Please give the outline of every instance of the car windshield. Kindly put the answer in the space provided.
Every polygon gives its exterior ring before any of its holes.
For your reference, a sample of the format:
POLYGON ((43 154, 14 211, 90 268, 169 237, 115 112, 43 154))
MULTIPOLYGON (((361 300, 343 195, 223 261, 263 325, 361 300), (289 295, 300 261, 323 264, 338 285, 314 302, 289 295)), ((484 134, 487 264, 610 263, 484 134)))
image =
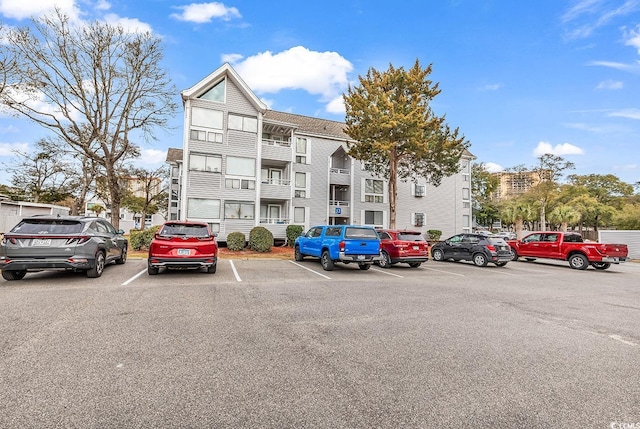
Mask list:
POLYGON ((420 233, 408 233, 404 232, 406 233, 398 233, 397 237, 399 240, 410 241, 425 241, 425 240, 420 233))
POLYGON ((167 224, 163 226, 160 232, 160 235, 167 236, 178 236, 201 237, 208 237, 209 235, 207 226, 203 225, 195 225, 173 224, 167 224))
POLYGON ((369 228, 363 228, 347 227, 345 233, 345 238, 378 238, 377 232, 373 229, 369 228))
POLYGON ((23 234, 76 234, 82 232, 83 226, 82 222, 70 220, 38 219, 25 219, 13 228, 11 232, 23 234))
POLYGON ((506 243, 503 238, 499 237, 487 237, 487 241, 492 244, 505 245, 506 245, 506 243))

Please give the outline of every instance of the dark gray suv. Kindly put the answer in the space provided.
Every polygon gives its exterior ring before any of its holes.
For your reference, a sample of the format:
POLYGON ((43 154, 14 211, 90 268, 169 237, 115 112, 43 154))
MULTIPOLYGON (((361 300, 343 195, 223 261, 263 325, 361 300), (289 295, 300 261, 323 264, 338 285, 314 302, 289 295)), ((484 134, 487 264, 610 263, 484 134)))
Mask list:
POLYGON ((9 232, 4 235, 0 244, 0 269, 5 280, 21 280, 29 271, 58 270, 85 271, 88 277, 95 278, 101 276, 107 263, 125 264, 127 256, 128 243, 121 230, 116 231, 112 224, 105 219, 85 216, 33 216, 22 220, 9 232))

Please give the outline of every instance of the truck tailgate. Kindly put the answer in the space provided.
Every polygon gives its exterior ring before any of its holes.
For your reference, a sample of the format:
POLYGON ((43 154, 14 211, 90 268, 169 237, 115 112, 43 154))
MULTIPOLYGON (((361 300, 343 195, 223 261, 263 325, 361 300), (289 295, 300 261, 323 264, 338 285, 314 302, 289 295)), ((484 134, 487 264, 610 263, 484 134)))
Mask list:
POLYGON ((610 257, 619 257, 623 258, 628 256, 628 248, 626 244, 611 244, 607 243, 602 245, 600 249, 603 255, 610 257))
POLYGON ((349 239, 345 239, 344 254, 347 255, 375 255, 379 254, 380 250, 380 241, 376 239, 360 239, 353 238, 349 239))

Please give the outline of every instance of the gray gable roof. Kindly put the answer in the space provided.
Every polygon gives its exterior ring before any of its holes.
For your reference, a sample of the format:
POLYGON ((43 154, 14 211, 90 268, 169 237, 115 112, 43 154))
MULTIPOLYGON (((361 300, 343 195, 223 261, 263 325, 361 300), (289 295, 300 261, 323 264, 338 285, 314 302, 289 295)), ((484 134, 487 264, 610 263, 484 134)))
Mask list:
POLYGON ((176 163, 174 162, 182 161, 183 157, 183 149, 175 148, 169 148, 167 152, 166 161, 168 163, 176 163))
POLYGON ((345 123, 323 119, 276 111, 268 110, 264 114, 264 118, 265 122, 276 121, 276 122, 285 123, 295 126, 298 132, 330 137, 342 140, 347 140, 354 141, 348 135, 344 133, 345 123))

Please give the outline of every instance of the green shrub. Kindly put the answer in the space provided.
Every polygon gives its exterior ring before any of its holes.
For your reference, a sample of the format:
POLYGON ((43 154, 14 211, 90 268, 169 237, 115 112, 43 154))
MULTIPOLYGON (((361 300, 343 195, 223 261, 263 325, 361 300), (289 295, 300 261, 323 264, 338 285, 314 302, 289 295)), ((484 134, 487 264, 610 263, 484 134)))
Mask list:
POLYGON ((286 229, 287 242, 288 246, 292 247, 294 244, 295 239, 300 236, 300 235, 303 231, 303 227, 300 225, 288 225, 286 229))
POLYGON ((160 225, 156 225, 142 231, 138 230, 130 230, 129 244, 132 249, 136 251, 148 249, 153 238, 156 232, 160 229, 160 225))
POLYGON ((440 238, 442 234, 442 231, 440 230, 435 230, 431 229, 427 231, 427 233, 429 236, 429 240, 438 241, 440 238))
POLYGON ((254 251, 261 252, 269 252, 274 244, 274 239, 273 235, 269 230, 265 228, 260 226, 256 226, 250 231, 249 238, 249 248, 254 251))
POLYGON ((246 237, 244 233, 240 232, 232 232, 227 235, 227 239, 226 241, 228 249, 234 251, 240 251, 244 249, 246 241, 246 237))

